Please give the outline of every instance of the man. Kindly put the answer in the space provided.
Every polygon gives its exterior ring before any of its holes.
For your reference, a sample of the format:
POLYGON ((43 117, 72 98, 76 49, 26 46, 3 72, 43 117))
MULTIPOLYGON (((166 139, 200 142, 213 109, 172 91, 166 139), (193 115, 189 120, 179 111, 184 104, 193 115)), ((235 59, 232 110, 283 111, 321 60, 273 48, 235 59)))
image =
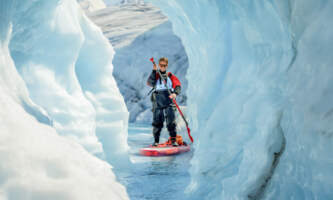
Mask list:
POLYGON ((171 144, 174 146, 179 146, 176 142, 176 128, 175 113, 176 109, 172 99, 175 99, 177 95, 179 95, 181 91, 181 86, 180 82, 176 76, 171 73, 167 73, 168 63, 168 59, 162 56, 159 61, 160 72, 164 79, 162 80, 158 72, 157 71, 157 67, 155 62, 153 66, 153 70, 148 79, 147 82, 148 85, 155 88, 153 95, 153 129, 154 141, 153 146, 158 146, 159 142, 160 134, 163 127, 164 120, 166 120, 167 128, 169 132, 171 139, 171 144), (166 79, 166 84, 162 81, 166 79), (169 89, 171 93, 170 95, 168 89, 169 89))

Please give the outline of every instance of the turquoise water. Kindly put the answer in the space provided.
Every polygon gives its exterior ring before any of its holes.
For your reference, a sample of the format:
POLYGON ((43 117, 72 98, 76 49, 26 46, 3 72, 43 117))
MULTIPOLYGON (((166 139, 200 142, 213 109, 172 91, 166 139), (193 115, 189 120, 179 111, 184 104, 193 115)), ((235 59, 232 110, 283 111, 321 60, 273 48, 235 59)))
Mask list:
MULTIPOLYGON (((116 172, 119 181, 126 186, 130 199, 135 200, 176 199, 184 199, 184 191, 190 182, 190 176, 188 172, 192 155, 192 151, 180 155, 159 157, 145 157, 138 154, 140 148, 150 145, 153 141, 151 130, 152 130, 151 125, 135 124, 130 124, 129 127, 128 143, 130 147, 130 158, 132 162, 132 166, 128 169, 121 170, 116 172)), ((164 130, 161 135, 161 142, 165 141, 169 134, 164 130)))

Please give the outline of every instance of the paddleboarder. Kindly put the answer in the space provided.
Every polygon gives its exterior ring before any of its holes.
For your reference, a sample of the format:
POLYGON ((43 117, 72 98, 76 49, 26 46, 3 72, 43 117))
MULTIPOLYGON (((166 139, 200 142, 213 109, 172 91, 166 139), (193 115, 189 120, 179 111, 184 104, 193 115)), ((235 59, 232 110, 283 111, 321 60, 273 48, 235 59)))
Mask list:
POLYGON ((176 139, 177 132, 176 131, 176 119, 175 114, 176 110, 176 106, 173 101, 181 91, 181 84, 179 80, 175 75, 170 72, 167 72, 168 64, 168 59, 164 57, 159 59, 159 73, 155 62, 153 62, 153 69, 147 81, 147 85, 154 88, 154 91, 151 96, 153 104, 153 124, 152 122, 154 141, 152 146, 158 146, 160 137, 160 134, 163 127, 164 120, 165 120, 168 131, 171 138, 171 142, 172 146, 178 146, 176 139), (165 84, 162 80, 166 80, 165 84), (161 79, 160 75, 163 76, 161 79))

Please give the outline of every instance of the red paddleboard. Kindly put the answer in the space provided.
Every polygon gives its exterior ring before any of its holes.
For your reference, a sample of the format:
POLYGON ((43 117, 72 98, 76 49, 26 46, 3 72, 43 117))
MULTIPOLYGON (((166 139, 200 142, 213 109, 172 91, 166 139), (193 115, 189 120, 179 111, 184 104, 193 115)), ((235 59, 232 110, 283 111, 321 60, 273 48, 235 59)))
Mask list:
POLYGON ((146 148, 141 148, 140 150, 140 154, 146 156, 163 156, 174 155, 189 151, 190 150, 190 146, 188 145, 183 145, 175 147, 171 145, 165 144, 160 144, 156 147, 152 147, 152 145, 146 148))

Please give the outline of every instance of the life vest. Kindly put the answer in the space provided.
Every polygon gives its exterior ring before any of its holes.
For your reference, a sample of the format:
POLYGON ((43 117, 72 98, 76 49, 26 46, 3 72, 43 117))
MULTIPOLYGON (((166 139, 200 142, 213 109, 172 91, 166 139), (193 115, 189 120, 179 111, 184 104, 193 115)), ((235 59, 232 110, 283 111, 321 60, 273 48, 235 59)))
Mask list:
POLYGON ((156 85, 156 89, 157 91, 169 89, 173 91, 174 90, 176 86, 181 86, 181 84, 177 77, 170 72, 168 72, 167 81, 167 89, 165 86, 164 82, 161 80, 160 79, 159 73, 156 73, 156 81, 157 79, 156 85))
POLYGON ((161 79, 159 79, 157 80, 155 88, 156 88, 156 91, 160 91, 169 89, 170 90, 173 92, 172 83, 171 79, 168 77, 167 78, 167 84, 164 83, 161 79), (166 86, 167 85, 167 88, 166 86))

